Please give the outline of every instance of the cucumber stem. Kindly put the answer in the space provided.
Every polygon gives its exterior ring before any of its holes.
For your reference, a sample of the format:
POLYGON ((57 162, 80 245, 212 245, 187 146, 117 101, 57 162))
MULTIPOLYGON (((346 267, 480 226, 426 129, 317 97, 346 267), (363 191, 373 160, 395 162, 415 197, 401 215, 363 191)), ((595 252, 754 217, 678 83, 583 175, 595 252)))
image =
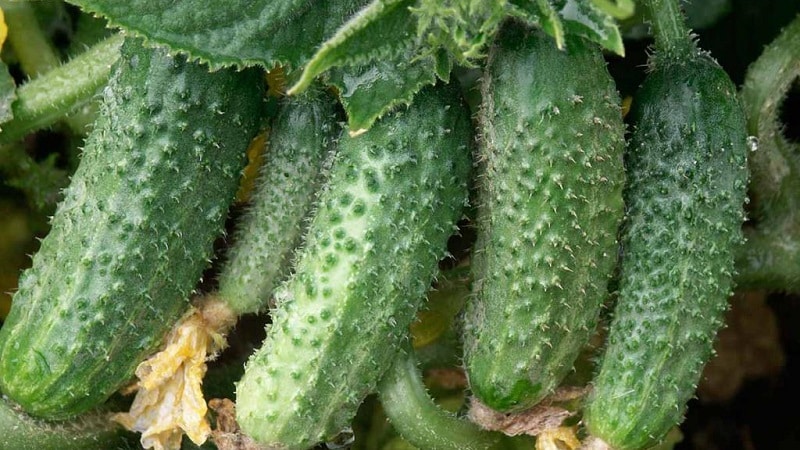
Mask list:
POLYGON ((45 73, 55 68, 60 64, 60 60, 44 34, 36 17, 33 7, 27 2, 17 2, 0 0, 0 5, 5 15, 5 20, 8 27, 8 34, 7 38, 21 64, 22 69, 27 75, 32 77, 36 75, 45 73))
POLYGON ((736 277, 737 289, 778 291, 795 293, 800 292, 800 241, 797 237, 796 224, 792 223, 787 223, 782 225, 762 226, 751 228, 745 228, 746 245, 741 248, 736 258, 736 268, 738 273, 736 277))
POLYGON ((515 448, 509 443, 512 439, 499 433, 482 430, 476 425, 468 421, 459 419, 439 408, 428 395, 422 380, 413 351, 406 345, 378 386, 379 396, 385 412, 394 427, 402 436, 416 447, 433 450, 478 450, 515 448))
POLYGON ((642 0, 645 16, 650 21, 655 41, 656 48, 671 61, 678 61, 697 52, 696 47, 691 37, 690 31, 685 22, 678 0, 642 0))
POLYGON ((798 213, 800 197, 800 159, 798 152, 800 145, 789 141, 783 134, 779 114, 783 98, 800 75, 800 16, 797 16, 763 52, 759 58, 749 67, 741 93, 741 99, 747 118, 747 130, 749 134, 758 138, 757 150, 750 153, 748 161, 751 174, 750 189, 756 226, 745 229, 747 243, 737 256, 738 286, 745 288, 800 292, 800 217, 798 213))
POLYGON ((763 52, 759 58, 749 67, 741 93, 741 99, 747 118, 748 134, 758 137, 758 148, 748 156, 751 173, 751 195, 756 211, 756 219, 765 220, 779 216, 787 216, 793 222, 798 222, 793 216, 797 214, 800 197, 800 160, 797 155, 800 146, 787 140, 783 135, 779 115, 783 98, 800 75, 800 16, 797 16, 763 52))
POLYGON ((100 42, 70 61, 24 84, 17 89, 17 99, 12 106, 13 116, 12 120, 0 126, 0 144, 14 142, 31 132, 51 125, 76 107, 92 98, 100 87, 108 81, 112 65, 118 58, 122 35, 114 35, 100 42))

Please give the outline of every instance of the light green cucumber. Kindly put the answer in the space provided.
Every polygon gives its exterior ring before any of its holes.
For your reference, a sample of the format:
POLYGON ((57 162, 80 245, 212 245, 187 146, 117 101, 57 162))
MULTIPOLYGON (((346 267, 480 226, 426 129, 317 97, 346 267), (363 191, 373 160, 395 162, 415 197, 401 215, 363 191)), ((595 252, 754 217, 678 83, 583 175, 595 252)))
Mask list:
POLYGON ((138 41, 127 40, 104 96, 99 119, 87 140, 80 164, 52 221, 52 228, 33 259, 33 267, 22 275, 9 316, 0 333, 0 389, 32 415, 48 419, 70 418, 98 404, 130 380, 138 363, 158 346, 165 334, 186 310, 188 297, 208 263, 236 189, 245 158, 245 148, 260 124, 263 81, 258 71, 221 70, 210 74, 206 66, 187 63, 160 50, 144 49, 138 41))
POLYGON ((340 129, 337 123, 336 102, 319 91, 311 90, 305 96, 286 98, 271 128, 268 147, 255 184, 251 203, 236 227, 232 245, 227 252, 227 260, 221 271, 218 296, 237 315, 254 312, 266 305, 275 287, 288 274, 294 249, 298 246, 307 224, 306 218, 312 210, 317 193, 326 177, 340 129))
POLYGON ((466 202, 471 134, 468 116, 454 89, 443 88, 420 91, 411 107, 390 114, 362 136, 341 138, 328 184, 324 189, 293 275, 277 289, 273 322, 263 345, 249 361, 244 376, 237 387, 237 419, 244 432, 263 444, 289 449, 307 448, 336 434, 350 422, 360 404, 392 362, 437 269, 437 260, 445 254, 445 245, 466 202))
POLYGON ((544 33, 511 23, 502 29, 491 50, 483 82, 481 168, 476 245, 473 254, 473 295, 467 305, 464 335, 465 362, 472 394, 489 407, 502 412, 520 411, 535 405, 559 385, 594 330, 618 253, 616 233, 624 211, 622 202, 624 130, 617 93, 599 48, 578 38, 568 38, 563 52, 544 33))
POLYGON ((747 182, 745 118, 736 97, 736 88, 721 67, 707 54, 698 50, 684 25, 676 0, 647 0, 646 13, 653 22, 656 39, 651 71, 636 95, 630 115, 635 127, 625 159, 628 182, 625 189, 626 215, 624 225, 619 297, 613 313, 606 349, 585 410, 584 421, 591 434, 616 450, 644 449, 655 444, 682 420, 686 404, 693 394, 705 362, 710 358, 715 334, 721 326, 732 286, 734 250, 742 243, 741 229, 747 182))

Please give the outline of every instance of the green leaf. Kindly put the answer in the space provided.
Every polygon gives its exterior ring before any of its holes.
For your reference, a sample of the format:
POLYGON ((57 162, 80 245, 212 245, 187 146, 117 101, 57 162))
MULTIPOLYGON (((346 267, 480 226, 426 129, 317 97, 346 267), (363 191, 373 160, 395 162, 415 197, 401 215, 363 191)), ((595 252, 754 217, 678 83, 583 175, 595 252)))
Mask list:
POLYGON ((592 3, 601 11, 619 20, 623 20, 631 17, 635 11, 635 5, 633 0, 592 0, 592 3))
POLYGON ((7 122, 13 118, 13 113, 11 108, 12 104, 16 98, 16 85, 8 70, 7 65, 0 60, 0 124, 7 122))
POLYGON ((395 56, 414 46, 416 39, 416 21, 409 8, 416 0, 376 0, 351 19, 330 38, 323 45, 311 59, 303 72, 299 81, 288 91, 289 95, 301 92, 309 86, 315 77, 332 67, 339 66, 364 64, 375 59, 395 56))
POLYGON ((279 64, 296 69, 306 63, 318 46, 339 29, 353 12, 361 8, 368 0, 334 0, 320 1, 298 0, 230 0, 223 2, 208 0, 68 0, 82 9, 108 17, 110 24, 144 37, 151 43, 164 45, 175 51, 186 53, 190 58, 207 62, 211 67, 260 65, 269 69, 279 64))
POLYGON ((566 33, 581 36, 591 41, 595 42, 619 55, 624 56, 624 47, 618 27, 614 19, 595 5, 594 0, 555 0, 553 3, 562 19, 566 33))
POLYGON ((335 86, 339 92, 339 98, 346 111, 351 135, 357 135, 363 133, 380 117, 394 107, 401 104, 410 104, 415 94, 425 86, 436 82, 434 71, 435 64, 432 56, 415 59, 416 51, 410 51, 388 59, 382 59, 363 65, 331 69, 329 73, 328 84, 335 86))
POLYGON ((435 53, 434 58, 434 64, 435 62, 434 70, 437 77, 446 83, 448 83, 450 78, 450 74, 453 68, 453 60, 450 56, 444 49, 440 49, 435 53))
POLYGON ((440 48, 446 49, 459 65, 472 66, 474 60, 485 56, 483 50, 496 33, 502 21, 513 10, 513 5, 507 0, 417 0, 418 6, 411 9, 418 19, 417 34, 421 42, 424 40, 430 52, 434 52, 440 48))
POLYGON ((538 26, 547 34, 554 38, 559 49, 564 48, 564 30, 562 22, 557 10, 552 5, 549 0, 510 0, 514 8, 511 14, 527 22, 529 25, 538 26))

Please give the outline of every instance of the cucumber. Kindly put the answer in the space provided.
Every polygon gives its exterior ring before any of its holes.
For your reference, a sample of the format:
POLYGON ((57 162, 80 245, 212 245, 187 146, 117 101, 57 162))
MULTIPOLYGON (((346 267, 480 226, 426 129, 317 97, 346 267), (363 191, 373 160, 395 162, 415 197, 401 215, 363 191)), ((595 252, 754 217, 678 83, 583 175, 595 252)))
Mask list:
POLYGON ((354 416, 357 408, 392 362, 437 269, 437 261, 445 252, 445 245, 466 202, 471 135, 469 117, 452 88, 422 90, 411 107, 387 116, 361 137, 342 137, 328 183, 323 190, 293 275, 277 289, 273 322, 263 345, 248 362, 245 373, 237 388, 237 419, 243 431, 261 443, 287 449, 307 448, 338 433, 354 416))
POLYGON ((504 412, 517 412, 532 407, 559 385, 594 330, 618 253, 617 230, 623 214, 622 200, 624 131, 618 95, 599 48, 579 38, 568 38, 566 51, 559 50, 552 39, 540 31, 509 22, 501 31, 491 50, 483 81, 482 138, 480 153, 483 173, 480 179, 476 244, 473 254, 473 295, 467 305, 464 333, 465 364, 472 393, 489 408, 504 412))
POLYGON ((218 297, 237 315, 255 312, 266 305, 275 287, 288 274, 294 249, 298 246, 306 226, 304 221, 313 208, 315 196, 326 178, 340 129, 334 100, 321 92, 313 90, 303 96, 290 98, 283 102, 271 129, 268 148, 252 193, 252 202, 237 225, 233 235, 233 242, 227 253, 227 258, 219 277, 218 297))
POLYGON ((697 50, 680 18, 677 3, 652 0, 644 3, 655 26, 656 44, 652 70, 637 93, 630 115, 635 127, 625 159, 628 181, 624 192, 626 204, 619 298, 613 313, 606 349, 583 418, 591 434, 618 450, 646 448, 656 443, 681 419, 711 352, 714 338, 723 321, 728 296, 732 293, 733 254, 742 241, 741 229, 747 182, 745 120, 736 95, 736 88, 721 67, 707 54, 697 50))
POLYGON ((67 422, 46 422, 32 418, 9 403, 7 399, 0 397, 0 449, 17 450, 100 450, 133 448, 129 445, 130 435, 109 419, 109 412, 99 411, 91 411, 67 422))
POLYGON ((33 267, 22 275, 9 316, 0 333, 0 389, 32 415, 48 419, 70 418, 98 404, 131 378, 138 363, 153 350, 188 307, 187 299, 212 255, 214 239, 219 236, 244 163, 246 146, 260 124, 263 83, 259 72, 226 70, 209 73, 207 67, 190 63, 159 50, 144 49, 138 41, 127 40, 104 96, 101 116, 87 140, 82 160, 53 218, 52 228, 33 259, 33 267))

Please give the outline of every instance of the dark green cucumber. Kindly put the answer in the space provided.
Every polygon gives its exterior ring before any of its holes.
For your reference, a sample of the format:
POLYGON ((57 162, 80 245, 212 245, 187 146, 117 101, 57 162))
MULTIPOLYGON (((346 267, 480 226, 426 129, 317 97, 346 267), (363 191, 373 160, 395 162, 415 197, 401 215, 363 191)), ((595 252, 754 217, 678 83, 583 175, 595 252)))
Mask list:
POLYGON ((52 221, 52 228, 33 259, 33 267, 22 275, 10 314, 0 333, 0 389, 32 415, 49 419, 69 418, 97 405, 130 379, 138 363, 158 346, 164 335, 186 310, 188 297, 213 253, 213 241, 220 233, 244 163, 246 146, 260 124, 263 83, 258 72, 225 70, 209 73, 207 67, 187 63, 160 50, 143 49, 137 41, 128 40, 104 95, 101 115, 87 141, 80 165, 52 221))
POLYGON ((437 269, 437 263, 466 201, 469 169, 470 122, 464 106, 459 103, 454 89, 426 89, 418 94, 412 106, 387 116, 361 137, 342 137, 327 186, 323 190, 303 248, 298 257, 294 274, 277 289, 273 323, 262 348, 249 360, 244 377, 237 387, 237 418, 244 432, 265 444, 288 449, 307 448, 339 432, 354 417, 357 408, 392 362, 437 269))
POLYGON ((657 41, 652 70, 635 97, 631 117, 635 127, 625 159, 628 181, 625 191, 626 210, 619 298, 615 308, 606 349, 583 417, 591 434, 617 450, 640 449, 653 445, 681 420, 688 401, 693 394, 704 364, 711 355, 714 337, 723 322, 728 296, 732 293, 733 253, 742 241, 741 229, 747 182, 745 120, 736 95, 736 88, 721 67, 709 56, 692 46, 686 30, 683 44, 668 46, 663 37, 667 8, 652 6, 662 1, 647 1, 655 20, 657 41))
POLYGON ((227 260, 220 274, 219 297, 238 315, 254 312, 266 305, 275 287, 288 274, 294 249, 298 246, 307 224, 306 218, 313 208, 315 197, 326 177, 335 142, 340 132, 335 100, 314 90, 303 96, 287 98, 271 127, 267 150, 256 181, 251 204, 239 222, 233 236, 233 243, 227 252, 227 260))
POLYGON ((478 236, 473 258, 473 296, 468 303, 464 333, 465 361, 472 393, 487 406, 505 413, 529 408, 551 393, 567 374, 595 328, 618 252, 616 233, 623 214, 622 200, 624 131, 619 98, 599 48, 578 38, 568 39, 566 51, 558 50, 553 40, 540 31, 526 29, 522 25, 508 24, 501 32, 491 50, 483 83, 481 169, 477 229, 478 236))
POLYGON ((0 450, 102 450, 131 448, 128 442, 130 436, 117 424, 110 419, 110 413, 101 411, 92 411, 66 422, 47 422, 35 419, 27 415, 17 407, 12 406, 7 399, 0 397, 0 450))

